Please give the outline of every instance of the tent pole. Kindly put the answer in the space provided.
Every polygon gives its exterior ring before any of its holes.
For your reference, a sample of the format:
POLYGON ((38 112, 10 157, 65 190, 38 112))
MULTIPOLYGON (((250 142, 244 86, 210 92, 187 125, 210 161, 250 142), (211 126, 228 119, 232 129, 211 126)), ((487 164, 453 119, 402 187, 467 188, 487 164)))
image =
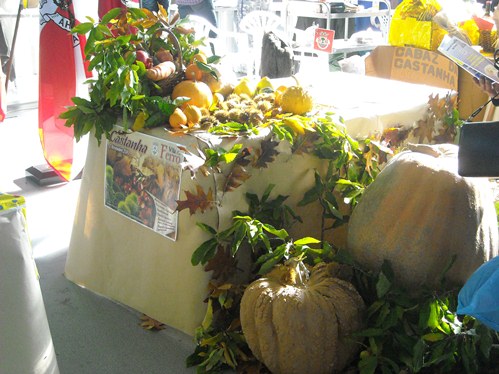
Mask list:
POLYGON ((16 42, 19 25, 21 14, 21 12, 23 8, 23 4, 22 0, 19 1, 19 6, 16 21, 13 39, 11 47, 10 56, 7 65, 5 88, 6 92, 8 88, 8 83, 10 78, 11 70, 13 62, 14 57, 14 53, 16 42))

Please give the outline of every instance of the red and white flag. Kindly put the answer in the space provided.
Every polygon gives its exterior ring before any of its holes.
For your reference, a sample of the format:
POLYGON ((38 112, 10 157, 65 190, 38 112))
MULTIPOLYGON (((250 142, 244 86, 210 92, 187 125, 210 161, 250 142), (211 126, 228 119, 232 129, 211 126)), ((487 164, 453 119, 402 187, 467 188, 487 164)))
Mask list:
POLYGON ((39 100, 39 134, 46 161, 63 179, 68 181, 74 178, 82 169, 86 151, 86 144, 77 144, 74 140, 73 128, 64 127, 65 120, 59 118, 59 115, 72 105, 71 98, 75 96, 88 97, 88 88, 82 83, 91 75, 85 67, 84 56, 85 36, 71 35, 70 31, 73 26, 79 23, 78 20, 96 13, 96 2, 87 0, 40 0, 40 9, 39 100))
POLYGON ((109 11, 112 9, 117 8, 126 8, 126 1, 120 0, 99 0, 98 9, 98 14, 100 19, 109 11))

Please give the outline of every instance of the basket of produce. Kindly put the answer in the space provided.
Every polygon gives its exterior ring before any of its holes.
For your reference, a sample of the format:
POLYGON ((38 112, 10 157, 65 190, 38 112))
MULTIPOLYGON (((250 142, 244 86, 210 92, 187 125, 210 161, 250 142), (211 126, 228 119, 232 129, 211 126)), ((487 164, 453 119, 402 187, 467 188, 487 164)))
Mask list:
POLYGON ((111 10, 98 22, 91 19, 74 27, 72 32, 88 35, 85 51, 89 69, 96 73, 93 78, 88 80, 90 98, 73 98, 74 105, 61 114, 61 118, 66 119, 66 126, 73 127, 76 141, 91 131, 99 141, 103 136, 108 137, 115 124, 120 123, 125 131, 156 127, 167 124, 171 115, 190 98, 186 93, 191 94, 192 90, 183 90, 174 95, 174 88, 187 80, 192 81, 205 81, 211 86, 220 85, 220 79, 214 67, 220 58, 216 56, 207 56, 202 54, 203 40, 197 39, 193 29, 186 26, 186 22, 177 16, 170 17, 162 6, 159 12, 152 12, 142 8, 123 11, 118 8, 111 10))
POLYGON ((185 79, 185 71, 182 52, 182 48, 176 36, 172 31, 170 27, 164 27, 158 30, 161 35, 166 34, 166 40, 174 47, 170 50, 162 48, 155 52, 153 61, 158 63, 147 70, 146 76, 157 83, 161 89, 163 96, 166 96, 172 93, 174 87, 183 80, 185 79), (172 53, 173 50, 176 53, 172 53))

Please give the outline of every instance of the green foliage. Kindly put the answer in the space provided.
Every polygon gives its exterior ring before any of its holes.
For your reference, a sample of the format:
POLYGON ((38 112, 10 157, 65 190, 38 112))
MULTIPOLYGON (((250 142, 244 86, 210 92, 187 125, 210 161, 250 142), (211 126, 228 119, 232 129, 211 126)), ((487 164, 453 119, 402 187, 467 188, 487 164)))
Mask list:
POLYGON ((221 147, 217 148, 209 148, 205 149, 205 153, 206 157, 205 165, 211 167, 218 167, 220 163, 224 163, 228 164, 234 161, 239 154, 242 148, 242 144, 235 144, 231 150, 227 151, 221 147))
MULTIPOLYGON (((334 257, 349 259, 327 242, 309 237, 293 240, 287 231, 294 223, 302 221, 286 203, 288 197, 281 195, 271 197, 274 186, 270 184, 260 198, 255 194, 247 193, 248 212, 233 211, 233 224, 224 231, 201 223, 197 225, 211 236, 195 250, 191 259, 192 265, 205 265, 207 270, 214 270, 212 287, 230 287, 222 294, 212 291, 208 299, 208 313, 202 326, 198 329, 196 338, 198 343, 196 350, 188 359, 189 366, 198 365, 198 372, 215 372, 223 367, 235 367, 230 363, 236 363, 238 371, 248 367, 261 369, 262 364, 255 360, 245 343, 239 323, 239 302, 246 284, 269 271, 276 265, 297 258, 311 265, 320 261, 332 261, 334 257), (240 255, 250 257, 250 265, 245 277, 235 276, 236 264, 225 259, 237 259, 240 255)), ((376 151, 367 144, 357 142, 347 135, 341 118, 328 113, 310 118, 295 116, 293 120, 274 119, 269 124, 272 135, 271 141, 288 141, 294 154, 311 153, 325 161, 326 170, 315 170, 315 184, 304 196, 300 205, 318 202, 323 209, 322 232, 335 228, 348 221, 349 207, 354 206, 366 187, 377 173, 376 151)), ((229 163, 242 157, 243 149, 237 146, 231 150, 213 149, 206 152, 207 159, 205 165, 215 169, 223 163, 229 163)), ((211 130, 216 133, 235 134, 242 129, 231 125, 211 130)))
POLYGON ((138 127, 154 127, 165 123, 178 104, 166 97, 162 97, 162 89, 154 82, 145 78, 147 68, 142 61, 136 59, 139 49, 148 52, 151 57, 161 48, 172 51, 176 54, 181 53, 184 60, 199 52, 194 35, 179 32, 175 27, 170 27, 166 13, 153 13, 144 9, 129 8, 125 12, 117 8, 110 11, 98 23, 92 19, 73 28, 72 33, 88 34, 85 52, 89 70, 94 70, 94 77, 85 82, 89 85, 89 98, 74 97, 72 100, 74 105, 69 107, 59 116, 66 120, 66 127, 73 127, 76 140, 80 140, 82 136, 92 131, 100 143, 103 135, 108 137, 117 119, 121 118, 126 131, 135 121, 138 127), (182 51, 175 51, 176 45, 168 39, 168 34, 164 30, 174 34, 182 51))
POLYGON ((213 286, 207 304, 207 311, 204 319, 201 325, 196 329, 195 338, 198 344, 194 352, 187 358, 186 362, 188 367, 197 366, 197 373, 217 373, 226 368, 230 368, 234 369, 239 368, 251 361, 255 364, 257 363, 247 345, 241 330, 239 319, 239 306, 242 293, 240 289, 236 286, 228 284, 223 284, 218 287, 213 286))
MULTIPOLYGON (((187 359, 187 366, 197 366, 198 373, 215 373, 226 367, 240 370, 250 367, 263 367, 252 355, 244 339, 239 320, 239 305, 246 283, 271 269, 273 265, 287 258, 309 254, 310 259, 322 253, 331 253, 331 247, 313 249, 312 246, 319 243, 317 239, 309 238, 293 241, 285 229, 280 229, 238 212, 234 212, 233 224, 224 231, 219 232, 214 228, 199 222, 198 226, 212 237, 198 247, 191 258, 193 265, 204 264, 219 275, 211 281, 206 315, 202 324, 196 331, 197 348, 187 359), (234 276, 236 267, 232 261, 226 262, 219 257, 233 259, 242 249, 250 249, 253 265, 247 277, 234 276)), ((261 198, 249 193, 246 196, 250 211, 262 219, 278 222, 294 222, 300 218, 285 204, 286 196, 278 195, 274 200, 270 197, 273 186, 269 186, 261 198)))
POLYGON ((498 343, 498 335, 470 316, 461 317, 456 314, 458 289, 435 291, 423 290, 418 294, 411 294, 396 285, 389 263, 385 262, 378 274, 357 270, 354 284, 367 303, 367 327, 355 335, 364 339, 364 349, 360 352, 357 364, 360 374, 389 373, 485 373, 487 369, 495 366, 489 362, 494 341, 498 343))
MULTIPOLYGON (((214 253, 218 250, 229 251, 234 257, 242 248, 250 248, 254 257, 254 264, 249 281, 270 271, 274 265, 296 258, 312 264, 322 261, 329 262, 333 261, 353 265, 354 277, 352 282, 365 301, 367 306, 366 327, 354 336, 364 347, 353 365, 357 366, 360 374, 389 373, 493 373, 499 361, 498 335, 470 316, 460 316, 456 314, 458 289, 435 291, 426 290, 414 295, 397 286, 390 265, 386 261, 378 273, 369 272, 361 268, 348 257, 348 253, 334 250, 330 245, 309 237, 293 240, 285 229, 279 229, 247 216, 234 216, 233 226, 220 233, 207 225, 199 225, 214 237, 208 240, 214 253)), ((239 304, 245 285, 227 282, 217 286, 212 282, 206 317, 196 334, 198 345, 195 352, 188 359, 189 366, 198 365, 199 373, 213 373, 228 365, 233 368, 261 365, 252 356, 245 342, 239 323, 239 304)), ((209 262, 202 256, 207 246, 201 245, 192 257, 195 264, 209 262)))
MULTIPOLYGON (((206 316, 202 324, 196 331, 197 348, 187 361, 188 366, 198 366, 198 373, 214 373, 228 367, 243 371, 266 372, 264 367, 252 355, 245 342, 239 321, 239 304, 246 284, 271 270, 275 265, 293 259, 299 259, 311 265, 320 261, 329 262, 334 261, 352 266, 354 276, 352 282, 365 301, 367 308, 366 327, 353 337, 364 347, 354 363, 361 374, 388 373, 492 373, 498 363, 498 335, 470 316, 459 317, 456 313, 457 289, 434 291, 426 290, 414 295, 397 286, 390 266, 387 261, 377 274, 363 269, 350 258, 348 252, 336 249, 327 243, 309 237, 293 240, 285 229, 263 222, 267 220, 286 221, 280 217, 291 210, 283 204, 287 197, 281 196, 271 199, 272 186, 268 187, 261 199, 251 193, 246 195, 251 212, 262 220, 235 211, 232 226, 221 232, 207 225, 197 224, 212 237, 197 248, 192 257, 192 264, 206 264, 209 269, 226 276, 215 276, 211 283, 206 316), (250 250, 252 265, 248 277, 238 281, 229 274, 236 269, 235 263, 221 261, 219 255, 224 252, 228 258, 236 259, 239 252, 250 250)), ((292 214, 287 217, 293 221, 296 216, 292 214)))
POLYGON ((241 135, 248 134, 257 134, 258 132, 256 128, 250 124, 242 123, 231 121, 225 123, 221 123, 210 128, 208 131, 213 134, 220 135, 232 135, 236 133, 241 135))
POLYGON ((371 155, 375 152, 369 141, 362 144, 350 137, 347 133, 341 118, 335 118, 331 113, 324 116, 316 118, 313 147, 311 151, 315 156, 327 162, 327 171, 322 174, 319 170, 315 170, 315 185, 305 193, 299 204, 301 206, 316 202, 322 207, 321 240, 325 239, 323 234, 328 230, 332 230, 348 222, 351 211, 355 206, 366 188, 374 179, 378 172, 378 163, 375 157, 367 158, 366 153, 371 155))
MULTIPOLYGON (((297 216, 295 212, 288 206, 284 204, 288 197, 283 195, 277 195, 274 199, 270 199, 270 195, 275 185, 272 184, 267 187, 260 200, 256 194, 251 193, 247 193, 246 197, 248 204, 248 213, 247 215, 262 222, 266 222, 275 227, 290 227, 297 222, 302 222, 301 217, 297 216)), ((239 212, 235 212, 236 215, 246 215, 243 213, 239 212)))

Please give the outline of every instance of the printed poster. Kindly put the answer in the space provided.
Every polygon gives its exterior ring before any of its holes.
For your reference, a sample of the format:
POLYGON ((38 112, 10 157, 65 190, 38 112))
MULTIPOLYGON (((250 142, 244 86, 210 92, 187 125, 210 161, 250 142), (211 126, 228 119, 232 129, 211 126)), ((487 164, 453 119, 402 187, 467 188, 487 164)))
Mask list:
POLYGON ((105 196, 105 205, 120 214, 172 240, 177 240, 177 231, 178 213, 176 209, 180 191, 181 179, 181 162, 185 159, 177 144, 138 132, 126 133, 116 126, 107 142, 106 153, 105 196))

